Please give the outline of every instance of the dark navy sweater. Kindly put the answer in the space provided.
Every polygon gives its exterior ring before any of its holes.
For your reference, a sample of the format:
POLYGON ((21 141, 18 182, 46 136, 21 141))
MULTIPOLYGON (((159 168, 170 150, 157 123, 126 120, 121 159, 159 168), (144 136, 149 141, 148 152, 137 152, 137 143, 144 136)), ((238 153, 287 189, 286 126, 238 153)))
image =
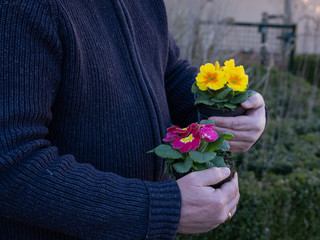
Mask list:
POLYGON ((168 31, 165 7, 162 0, 0 0, 0 239, 12 240, 67 239, 171 239, 175 237, 180 215, 180 192, 175 181, 166 179, 163 175, 163 160, 145 152, 161 143, 166 128, 173 124, 183 126, 194 121, 196 116, 190 91, 197 69, 189 66, 188 62, 179 59, 179 51, 168 31))

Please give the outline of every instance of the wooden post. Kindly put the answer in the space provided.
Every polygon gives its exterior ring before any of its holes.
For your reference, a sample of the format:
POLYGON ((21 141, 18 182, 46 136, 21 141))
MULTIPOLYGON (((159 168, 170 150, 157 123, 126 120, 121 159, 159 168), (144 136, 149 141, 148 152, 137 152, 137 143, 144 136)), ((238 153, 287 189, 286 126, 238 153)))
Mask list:
POLYGON ((285 1, 284 12, 284 23, 287 24, 291 24, 292 22, 292 0, 283 0, 285 1))

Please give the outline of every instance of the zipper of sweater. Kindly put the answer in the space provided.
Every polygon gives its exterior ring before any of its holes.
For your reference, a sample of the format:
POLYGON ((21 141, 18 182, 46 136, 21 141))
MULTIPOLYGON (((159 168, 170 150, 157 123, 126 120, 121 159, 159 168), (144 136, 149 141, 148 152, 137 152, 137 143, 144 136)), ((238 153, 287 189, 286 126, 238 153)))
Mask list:
MULTIPOLYGON (((158 104, 155 96, 152 91, 150 84, 147 80, 147 77, 143 70, 143 69, 139 54, 136 47, 134 33, 132 24, 130 20, 129 14, 122 0, 114 0, 114 5, 118 13, 119 22, 123 24, 122 32, 127 44, 130 57, 133 64, 133 68, 138 79, 143 80, 138 82, 143 92, 147 93, 142 95, 150 114, 150 119, 155 118, 151 116, 153 112, 156 117, 156 121, 151 121, 154 139, 155 144, 157 145, 161 144, 161 140, 155 137, 158 136, 165 136, 165 130, 161 126, 162 119, 161 112, 160 108, 158 104)), ((155 180, 161 177, 162 173, 161 169, 162 165, 158 162, 157 166, 155 170, 155 180)))

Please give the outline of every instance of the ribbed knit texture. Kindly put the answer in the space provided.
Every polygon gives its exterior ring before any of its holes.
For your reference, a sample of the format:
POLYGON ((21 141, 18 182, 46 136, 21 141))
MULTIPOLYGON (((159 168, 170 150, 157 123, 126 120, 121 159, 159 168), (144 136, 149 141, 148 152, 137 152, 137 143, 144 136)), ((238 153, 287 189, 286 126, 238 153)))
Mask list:
POLYGON ((165 135, 165 129, 173 123, 183 126, 197 119, 190 90, 197 70, 184 61, 178 59, 179 51, 168 31, 164 3, 160 0, 2 0, 0 4, 0 240, 14 240, 127 239, 173 239, 177 229, 180 213, 180 193, 176 182, 172 180, 164 181, 162 160, 146 152, 159 144, 165 135))

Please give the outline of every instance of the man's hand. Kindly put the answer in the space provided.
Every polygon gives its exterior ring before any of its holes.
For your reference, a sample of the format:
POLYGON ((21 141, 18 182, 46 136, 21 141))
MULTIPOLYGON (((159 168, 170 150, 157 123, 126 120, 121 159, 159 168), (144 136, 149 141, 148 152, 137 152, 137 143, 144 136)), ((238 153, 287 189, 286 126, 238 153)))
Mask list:
POLYGON ((230 145, 230 152, 244 152, 250 149, 253 145, 260 137, 265 127, 266 121, 265 104, 262 96, 258 93, 253 95, 245 102, 241 104, 243 108, 248 109, 245 115, 234 117, 210 117, 215 123, 215 129, 219 134, 227 132, 234 134, 234 139, 228 141, 230 145))
POLYGON ((206 232, 217 227, 219 225, 227 220, 230 212, 232 216, 235 214, 237 205, 240 197, 238 185, 238 178, 236 173, 231 182, 224 183, 220 188, 216 189, 209 187, 221 181, 230 176, 230 170, 227 168, 212 168, 203 171, 193 172, 178 180, 177 182, 180 189, 182 202, 180 220, 178 230, 178 232, 188 234, 206 232))

